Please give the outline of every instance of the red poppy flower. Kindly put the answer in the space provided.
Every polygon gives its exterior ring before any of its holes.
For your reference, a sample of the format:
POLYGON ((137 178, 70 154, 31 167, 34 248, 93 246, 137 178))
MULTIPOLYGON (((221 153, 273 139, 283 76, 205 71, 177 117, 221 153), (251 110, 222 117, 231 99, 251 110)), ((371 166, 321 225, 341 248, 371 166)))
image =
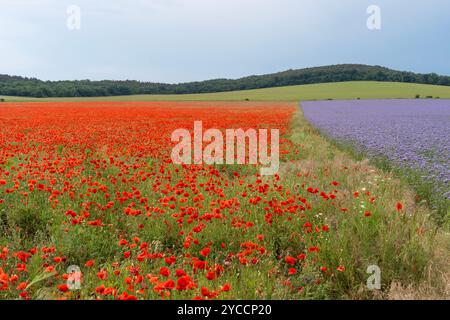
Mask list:
POLYGON ((319 248, 315 246, 311 247, 307 250, 310 252, 318 252, 319 250, 319 248))
POLYGON ((226 283, 222 286, 222 289, 220 289, 224 292, 227 292, 231 290, 231 288, 230 284, 226 283))
POLYGON ((164 267, 163 267, 161 268, 160 269, 159 274, 163 276, 168 277, 170 276, 170 272, 168 268, 164 267))
POLYGON ((123 292, 118 298, 118 300, 137 300, 137 297, 133 295, 129 295, 127 292, 123 292))
POLYGON ((291 256, 287 256, 285 259, 285 261, 287 264, 294 265, 296 262, 297 261, 296 258, 295 258, 291 256))
POLYGON ((85 264, 86 267, 92 267, 95 263, 95 261, 93 260, 88 260, 85 264))
POLYGON ((178 269, 176 271, 176 277, 180 277, 185 275, 186 274, 184 270, 178 269))
POLYGON ((206 247, 200 251, 200 254, 205 257, 208 256, 208 255, 210 252, 211 251, 209 247, 206 247))
POLYGON ((104 294, 103 293, 105 290, 105 286, 103 285, 96 287, 96 290, 95 288, 96 293, 100 294, 104 294))
POLYGON ((207 273, 206 278, 209 280, 214 280, 216 277, 216 273, 212 271, 211 271, 207 273))
POLYGON ((163 284, 165 289, 172 290, 175 286, 175 282, 171 279, 168 280, 163 284))
POLYGON ((69 289, 67 285, 66 284, 62 284, 57 286, 58 290, 60 290, 62 292, 67 292, 69 289))
POLYGON ((205 297, 209 297, 211 293, 210 292, 206 287, 202 287, 201 290, 201 294, 205 297))
POLYGON ((191 281, 190 277, 186 276, 181 276, 177 281, 177 290, 183 291, 181 290, 187 290, 188 287, 191 281))
POLYGON ((107 273, 105 271, 101 271, 97 273, 97 277, 102 280, 105 280, 107 277, 107 273))
POLYGON ((300 254, 296 257, 300 260, 304 260, 306 258, 306 254, 302 253, 303 254, 300 254))
POLYGON ((16 288, 16 290, 21 291, 23 290, 28 286, 28 282, 21 282, 16 288))

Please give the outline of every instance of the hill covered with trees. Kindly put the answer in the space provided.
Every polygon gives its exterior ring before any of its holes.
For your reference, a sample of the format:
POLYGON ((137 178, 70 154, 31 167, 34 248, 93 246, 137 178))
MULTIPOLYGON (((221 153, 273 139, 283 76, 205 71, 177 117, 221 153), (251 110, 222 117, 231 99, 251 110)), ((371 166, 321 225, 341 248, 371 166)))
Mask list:
POLYGON ((44 81, 34 78, 28 78, 17 76, 4 75, 0 74, 0 95, 44 98, 49 97, 93 97, 144 94, 184 94, 221 92, 307 84, 352 81, 383 81, 428 84, 450 86, 450 76, 441 76, 433 73, 429 74, 420 74, 402 71, 398 71, 379 66, 373 66, 354 64, 337 65, 291 70, 271 74, 250 76, 238 79, 218 79, 196 82, 173 84, 133 81, 129 80, 123 81, 113 81, 109 80, 97 81, 84 80, 70 81, 44 81))

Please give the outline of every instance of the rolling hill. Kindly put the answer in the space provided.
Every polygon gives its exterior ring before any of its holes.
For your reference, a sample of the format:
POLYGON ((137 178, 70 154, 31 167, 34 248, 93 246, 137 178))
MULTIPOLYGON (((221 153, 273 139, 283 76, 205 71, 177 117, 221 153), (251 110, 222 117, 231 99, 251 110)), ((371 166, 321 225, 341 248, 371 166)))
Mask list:
POLYGON ((115 101, 241 101, 245 100, 256 101, 292 101, 309 100, 340 99, 355 99, 359 98, 364 99, 391 98, 415 98, 418 94, 422 98, 430 97, 437 98, 450 98, 450 87, 420 84, 389 82, 355 81, 351 82, 343 82, 290 86, 228 92, 197 94, 163 95, 128 95, 122 96, 100 97, 60 98, 39 98, 11 97, 2 97, 7 101, 102 101, 106 100, 115 101))
MULTIPOLYGON (((76 81, 44 81, 33 78, 27 78, 16 76, 0 75, 0 95, 42 98, 51 97, 95 97, 143 95, 148 94, 156 95, 177 94, 190 94, 227 92, 268 88, 272 88, 301 85, 355 81, 368 81, 428 84, 450 86, 450 77, 433 74, 418 74, 410 72, 398 71, 378 66, 373 66, 353 64, 344 64, 329 66, 292 70, 271 74, 252 76, 236 79, 219 79, 195 82, 172 84, 132 81, 113 81, 109 80, 97 81, 84 80, 76 81)), ((296 94, 297 88, 283 89, 287 91, 296 94)))

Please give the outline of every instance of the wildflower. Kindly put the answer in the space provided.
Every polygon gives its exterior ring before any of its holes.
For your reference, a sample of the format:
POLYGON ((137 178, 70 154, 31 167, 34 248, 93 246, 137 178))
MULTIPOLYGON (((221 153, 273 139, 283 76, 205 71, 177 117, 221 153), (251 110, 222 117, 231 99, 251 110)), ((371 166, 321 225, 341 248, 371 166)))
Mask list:
POLYGON ((210 248, 208 247, 206 247, 200 251, 200 254, 205 257, 208 256, 209 252, 210 254, 210 248))
POLYGON ((305 260, 306 258, 306 254, 302 253, 303 254, 300 254, 296 257, 300 260, 305 260))
POLYGON ((107 277, 107 273, 105 271, 101 271, 97 273, 97 277, 101 280, 105 280, 107 277))
POLYGON ((103 294, 105 291, 105 287, 103 284, 95 288, 96 293, 101 294, 103 294))
POLYGON ((21 291, 23 290, 28 286, 28 282, 21 282, 16 288, 16 290, 21 291))
POLYGON ((57 286, 58 290, 65 293, 66 292, 69 290, 68 286, 66 284, 62 284, 57 286))
POLYGON ((216 277, 216 273, 212 271, 211 271, 207 273, 206 278, 209 280, 214 280, 216 277))
POLYGON ((165 258, 165 261, 169 266, 175 263, 176 261, 176 260, 175 256, 172 256, 168 258, 165 258))
POLYGON ((177 278, 184 276, 186 273, 184 270, 178 269, 174 272, 176 272, 176 277, 179 277, 177 278))
POLYGON ((93 260, 88 260, 85 264, 86 267, 92 267, 95 263, 95 261, 93 260))
POLYGON ((63 261, 63 258, 59 257, 55 257, 54 259, 53 257, 53 261, 56 263, 59 263, 63 261))
POLYGON ((177 287, 176 289, 181 291, 183 290, 187 290, 188 287, 191 281, 190 277, 186 276, 181 276, 177 281, 177 287))
POLYGON ((161 267, 159 273, 159 274, 163 276, 168 277, 170 276, 170 272, 168 268, 164 267, 161 267))
POLYGON ((285 261, 287 264, 294 265, 296 263, 296 259, 295 258, 291 256, 287 256, 285 259, 285 261))
POLYGON ((164 283, 164 288, 169 289, 167 290, 172 290, 175 286, 175 282, 171 279, 170 279, 165 282, 164 283))
POLYGON ((127 292, 123 292, 118 298, 118 300, 137 300, 137 297, 133 295, 129 295, 127 292))
POLYGON ((231 288, 230 284, 226 283, 222 286, 222 289, 220 289, 224 292, 227 292, 231 290, 231 288))

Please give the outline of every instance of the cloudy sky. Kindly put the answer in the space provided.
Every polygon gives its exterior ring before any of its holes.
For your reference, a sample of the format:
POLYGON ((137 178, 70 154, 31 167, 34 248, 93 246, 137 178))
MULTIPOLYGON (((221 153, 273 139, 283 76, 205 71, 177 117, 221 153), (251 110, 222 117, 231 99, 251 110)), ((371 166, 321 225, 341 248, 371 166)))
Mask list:
POLYGON ((281 71, 286 69, 345 63, 377 64, 397 69, 428 73, 433 72, 450 75, 450 44, 448 40, 450 29, 450 1, 444 0, 187 0, 0 0, 0 73, 37 77, 46 80, 77 79, 130 79, 166 82, 180 82, 223 77, 230 78, 281 71), (381 30, 368 30, 366 22, 369 16, 366 11, 369 5, 377 5, 381 10, 381 30), (80 10, 80 29, 71 30, 67 25, 74 16, 67 13, 69 5, 76 5, 80 10))

